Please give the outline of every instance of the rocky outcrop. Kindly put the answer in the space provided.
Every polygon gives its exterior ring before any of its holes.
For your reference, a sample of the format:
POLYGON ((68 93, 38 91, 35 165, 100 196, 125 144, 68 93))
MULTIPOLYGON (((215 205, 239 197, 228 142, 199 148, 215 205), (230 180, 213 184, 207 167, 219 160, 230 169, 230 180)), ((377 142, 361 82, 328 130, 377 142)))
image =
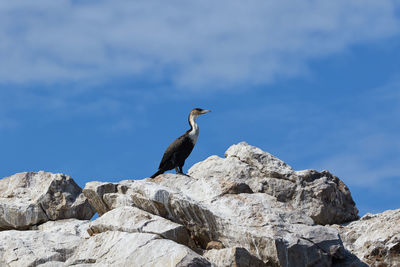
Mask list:
POLYGON ((365 214, 360 220, 344 225, 336 225, 342 238, 345 247, 362 260, 372 266, 400 266, 400 209, 396 210, 389 210, 379 214, 365 214))
MULTIPOLYGON (((88 232, 93 233, 88 227, 90 222, 73 219, 45 223, 36 227, 36 230, 20 231, 12 230, 0 231, 0 266, 18 267, 25 266, 46 266, 50 267, 75 266, 211 266, 210 262, 186 246, 182 245, 156 234, 130 232, 108 230, 89 237, 88 232)), ((95 220, 90 225, 99 225, 95 220)), ((120 221, 122 225, 127 223, 120 221)), ((164 221, 159 225, 165 225, 164 221)))
POLYGON ((239 267, 266 267, 270 265, 270 264, 264 262, 258 258, 249 253, 246 249, 237 247, 232 248, 216 249, 212 249, 205 252, 203 256, 206 258, 216 266, 223 267, 228 267, 232 266, 239 267))
POLYGON ((218 240, 226 247, 232 247, 241 246, 264 261, 278 263, 289 261, 304 261, 304 264, 320 262, 329 263, 334 256, 329 253, 331 246, 342 245, 336 229, 328 227, 313 225, 313 220, 303 213, 294 210, 291 206, 277 201, 275 197, 262 193, 247 194, 249 193, 215 195, 205 194, 206 199, 202 201, 198 199, 194 200, 182 193, 187 185, 194 184, 194 178, 182 175, 165 174, 153 181, 122 181, 113 187, 108 183, 88 183, 84 190, 85 194, 89 195, 96 191, 105 192, 101 197, 103 201, 102 208, 107 207, 111 210, 123 205, 130 205, 165 218, 185 226, 190 232, 194 241, 199 248, 205 249, 209 242, 218 240), (113 188, 116 190, 107 192, 103 188, 113 188), (177 191, 178 185, 182 185, 181 191, 177 191), (171 187, 159 185, 169 183, 171 187), (87 194, 88 189, 93 192, 87 194))
POLYGON ((295 171, 288 165, 272 155, 245 143, 241 143, 228 148, 224 158, 213 156, 193 166, 186 175, 164 174, 154 179, 126 180, 117 183, 89 182, 81 192, 71 194, 76 185, 67 175, 43 173, 27 173, 14 175, 0 181, 0 197, 0 206, 6 211, 0 214, 0 222, 7 222, 0 231, 0 266, 199 266, 367 266, 362 261, 373 264, 397 264, 399 228, 389 226, 397 221, 398 211, 393 214, 369 215, 358 221, 345 223, 357 219, 357 210, 348 189, 342 181, 327 171, 318 172, 313 170, 295 171), (19 213, 21 223, 11 223, 9 214, 17 214, 12 208, 16 205, 28 211, 39 207, 35 216, 19 213), (91 218, 94 209, 100 217, 93 221, 81 220, 91 218), (388 225, 379 228, 379 220, 385 220, 388 225), (91 210, 83 213, 83 206, 91 210), (79 206, 81 211, 71 211, 79 206), (7 230, 16 228, 24 231, 7 230))
POLYGON ((90 221, 88 220, 66 219, 62 220, 54 221, 49 221, 43 224, 31 227, 31 230, 39 230, 43 232, 50 233, 64 233, 64 234, 77 236, 83 238, 88 238, 89 236, 89 232, 88 228, 90 221))
POLYGON ((75 252, 65 263, 67 266, 81 264, 94 264, 98 266, 191 266, 212 266, 207 260, 187 247, 176 243, 168 239, 164 239, 158 235, 154 234, 140 233, 132 233, 117 231, 106 231, 83 241, 75 251, 75 252))
POLYGON ((81 190, 70 177, 62 174, 55 174, 40 172, 15 174, 0 181, 1 206, 3 211, 0 215, 0 222, 4 222, 0 232, 0 266, 58 266, 85 266, 89 265, 100 266, 211 266, 210 262, 190 248, 197 249, 187 229, 183 226, 134 207, 124 206, 110 211, 94 221, 78 220, 84 218, 90 219, 95 212, 81 190), (15 228, 25 231, 7 230, 11 228, 15 228))
MULTIPOLYGON (((242 190, 269 194, 277 198, 277 200, 292 205, 295 209, 303 212, 312 218, 316 224, 324 224, 342 223, 358 219, 358 211, 347 187, 341 180, 327 171, 320 172, 313 170, 294 171, 290 166, 272 155, 246 143, 243 142, 232 146, 225 153, 225 158, 214 156, 210 157, 204 161, 196 164, 189 170, 189 175, 200 180, 205 183, 213 183, 212 186, 225 185, 231 183, 235 183, 238 191, 242 190)), ((221 188, 222 191, 231 190, 235 190, 235 186, 228 188, 221 188)))
POLYGON ((83 191, 94 208, 101 214, 122 206, 132 206, 167 219, 184 226, 191 234, 196 246, 204 250, 210 242, 217 241, 227 248, 241 247, 262 261, 274 265, 293 266, 318 264, 322 266, 329 266, 335 261, 340 261, 339 251, 345 251, 336 228, 316 225, 314 223, 342 222, 357 218, 357 210, 347 187, 336 177, 327 172, 306 171, 296 172, 289 166, 273 156, 245 143, 241 143, 228 149, 225 159, 213 156, 191 168, 188 172, 189 176, 168 174, 161 175, 154 179, 135 181, 128 180, 117 183, 106 183, 92 182, 87 184, 83 191), (323 210, 329 207, 332 211, 328 214, 323 210), (309 209, 302 209, 302 202, 309 209))
POLYGON ((0 266, 16 267, 27 266, 39 266, 39 265, 52 262, 56 266, 61 266, 69 258, 70 258, 80 243, 84 240, 81 235, 85 236, 84 232, 78 231, 72 231, 72 229, 81 229, 88 226, 88 221, 70 220, 72 221, 57 221, 40 227, 45 230, 38 230, 20 231, 12 230, 0 231, 0 266), (62 229, 68 229, 65 231, 62 229))
POLYGON ((85 197, 82 193, 82 189, 75 183, 71 177, 61 174, 55 174, 43 172, 26 172, 24 173, 19 173, 9 177, 0 180, 0 230, 13 229, 28 229, 30 226, 39 224, 51 220, 58 220, 71 218, 84 219, 90 219, 95 213, 85 197))
POLYGON ((106 213, 101 217, 90 223, 88 230, 89 235, 93 235, 109 231, 118 231, 132 233, 144 233, 157 234, 163 238, 168 239, 187 246, 194 247, 193 241, 190 237, 188 230, 184 226, 134 207, 124 206, 112 210, 106 213))

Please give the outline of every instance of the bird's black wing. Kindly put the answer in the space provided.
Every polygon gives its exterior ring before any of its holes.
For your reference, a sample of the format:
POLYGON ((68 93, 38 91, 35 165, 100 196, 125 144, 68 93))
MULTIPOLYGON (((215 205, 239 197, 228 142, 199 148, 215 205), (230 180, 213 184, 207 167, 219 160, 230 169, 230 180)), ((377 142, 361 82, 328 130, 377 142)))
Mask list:
POLYGON ((165 171, 170 170, 179 166, 183 166, 186 159, 189 155, 193 149, 194 145, 186 132, 185 134, 181 136, 169 145, 164 154, 159 166, 159 170, 165 171))

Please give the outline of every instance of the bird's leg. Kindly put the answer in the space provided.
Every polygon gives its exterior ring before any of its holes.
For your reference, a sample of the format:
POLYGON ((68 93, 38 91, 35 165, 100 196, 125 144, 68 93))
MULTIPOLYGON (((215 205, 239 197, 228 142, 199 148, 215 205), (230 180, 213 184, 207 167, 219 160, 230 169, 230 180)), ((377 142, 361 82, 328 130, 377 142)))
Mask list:
POLYGON ((178 174, 187 175, 183 173, 183 171, 182 166, 179 166, 175 168, 176 172, 176 174, 178 174))
POLYGON ((190 177, 190 176, 184 173, 183 172, 182 166, 177 167, 179 168, 179 174, 190 177))

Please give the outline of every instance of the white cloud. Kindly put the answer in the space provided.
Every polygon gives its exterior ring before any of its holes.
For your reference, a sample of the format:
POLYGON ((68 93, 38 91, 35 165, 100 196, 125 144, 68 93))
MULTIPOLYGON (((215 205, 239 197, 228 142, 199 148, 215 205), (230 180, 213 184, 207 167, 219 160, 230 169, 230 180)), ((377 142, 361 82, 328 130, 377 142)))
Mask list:
POLYGON ((395 1, 356 0, 318 1, 278 1, 256 0, 244 2, 239 0, 213 1, 209 0, 185 2, 179 1, 124 1, 120 0, 106 1, 63 1, 39 0, 34 1, 5 1, 0 4, 0 83, 56 83, 79 81, 99 81, 117 76, 148 77, 154 81, 168 80, 174 87, 194 89, 205 86, 211 90, 245 83, 249 85, 269 83, 280 77, 294 76, 307 72, 307 60, 325 56, 345 50, 354 44, 387 37, 397 33, 399 22, 395 15, 395 1))

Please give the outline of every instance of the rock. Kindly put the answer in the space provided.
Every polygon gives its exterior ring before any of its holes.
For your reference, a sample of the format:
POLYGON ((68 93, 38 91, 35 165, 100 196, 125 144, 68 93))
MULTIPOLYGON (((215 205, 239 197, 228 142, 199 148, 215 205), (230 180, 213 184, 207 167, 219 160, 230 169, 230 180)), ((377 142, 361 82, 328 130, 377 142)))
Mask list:
POLYGON ((131 205, 183 225, 189 230, 198 247, 205 249, 210 241, 218 240, 226 247, 243 247, 262 261, 291 266, 298 262, 309 264, 321 263, 327 266, 331 263, 330 246, 342 245, 337 230, 333 228, 313 225, 313 220, 302 212, 296 211, 291 205, 279 201, 274 197, 264 193, 236 193, 221 193, 221 187, 210 187, 207 181, 183 175, 165 174, 154 180, 148 181, 122 181, 111 186, 110 183, 88 183, 83 191, 89 199, 97 192, 102 192, 102 197, 96 196, 97 199, 102 199, 102 203, 95 207, 114 209, 120 205, 131 205), (198 193, 204 191, 204 195, 198 193))
POLYGON ((314 170, 304 170, 296 172, 298 179, 298 185, 295 193, 290 203, 307 214, 314 219, 315 223, 322 224, 322 225, 343 223, 359 219, 358 212, 348 187, 338 178, 327 171, 318 172, 314 170))
POLYGON ((37 267, 65 267, 65 266, 64 262, 54 261, 49 261, 51 262, 47 262, 42 264, 37 265, 37 267))
POLYGON ((59 233, 61 232, 65 234, 68 234, 76 236, 83 238, 89 238, 88 229, 90 221, 88 220, 66 219, 63 220, 53 221, 49 221, 45 223, 38 226, 35 226, 30 229, 35 230, 39 230, 43 232, 52 233, 59 233))
POLYGON ((108 231, 93 236, 88 239, 83 241, 75 251, 75 253, 67 260, 66 265, 70 265, 91 264, 95 264, 95 266, 181 266, 212 266, 208 261, 185 246, 176 243, 170 240, 162 239, 159 235, 143 233, 131 233, 116 231, 108 231))
MULTIPOLYGON (((212 266, 207 260, 187 247, 167 239, 163 239, 160 235, 144 233, 131 233, 120 231, 107 231, 90 237, 87 233, 89 222, 72 219, 48 222, 35 227, 37 230, 20 231, 10 230, 0 231, 0 266, 40 266, 44 267, 79 266, 203 266, 212 266)), ((164 234, 169 237, 173 237, 172 228, 173 223, 161 222, 159 226, 165 225, 164 234), (167 228, 171 229, 169 234, 167 228)), ((151 226, 153 220, 144 220, 143 229, 152 230, 159 230, 155 225, 151 226)), ((142 211, 133 219, 140 223, 140 214, 148 215, 142 211)), ((156 221, 167 221, 162 218, 156 218, 152 214, 152 218, 156 221)), ((176 226, 177 236, 179 237, 180 228, 176 226)), ((128 227, 119 230, 132 230, 128 227)), ((137 209, 125 207, 137 211, 137 209)), ((108 212, 105 217, 109 217, 108 212)))
POLYGON ((199 181, 196 185, 191 187, 193 190, 187 194, 197 200, 207 196, 208 191, 213 191, 215 195, 230 193, 243 193, 260 192, 275 196, 279 201, 287 203, 311 217, 315 223, 323 225, 327 224, 342 223, 358 219, 358 211, 347 187, 341 180, 327 171, 318 172, 314 170, 295 171, 287 164, 272 155, 246 143, 243 142, 232 146, 226 151, 224 159, 216 156, 212 156, 202 162, 196 164, 189 170, 188 174, 199 181))
POLYGON ((294 170, 287 164, 269 153, 263 151, 257 147, 248 145, 246 142, 242 142, 236 145, 232 145, 225 153, 225 158, 236 158, 247 165, 251 166, 268 177, 272 177, 285 179, 285 178, 290 180, 293 174, 294 174, 294 170))
POLYGON ((64 262, 71 256, 75 249, 82 241, 82 237, 79 235, 80 231, 76 232, 70 231, 73 229, 83 229, 88 226, 88 221, 68 220, 49 223, 41 227, 44 231, 38 230, 22 231, 12 230, 0 231, 0 266, 18 267, 23 266, 63 266, 64 262))
POLYGON ((343 225, 335 225, 340 232, 340 235, 346 248, 362 260, 372 266, 400 266, 400 209, 395 210, 390 210, 377 214, 366 214, 359 220, 343 225))
MULTIPOLYGON (((94 207, 97 212, 99 216, 101 216, 105 213, 110 210, 110 207, 107 207, 103 200, 103 197, 104 193, 108 192, 112 192, 116 191, 116 184, 110 183, 104 183, 95 181, 86 184, 84 189, 83 192, 84 194, 87 198, 91 206, 94 207)), ((131 203, 127 203, 126 207, 127 206, 131 203)))
POLYGON ((190 237, 189 233, 185 227, 181 225, 139 209, 135 207, 130 207, 127 206, 123 207, 119 207, 108 212, 94 221, 90 223, 88 230, 89 234, 92 235, 108 231, 121 231, 131 233, 146 233, 157 234, 166 239, 169 239, 181 244, 188 246, 194 246, 193 240, 190 237))
POLYGON ((216 266, 221 267, 228 267, 232 266, 239 267, 263 267, 272 266, 274 265, 265 263, 256 257, 250 254, 246 249, 238 247, 233 247, 235 248, 215 249, 209 250, 205 252, 203 256, 216 266))
POLYGON ((82 189, 74 182, 72 178, 63 174, 55 174, 42 172, 31 172, 19 173, 9 177, 0 180, 0 230, 15 229, 27 229, 31 226, 51 220, 57 220, 70 218, 85 219, 90 219, 95 213, 82 193, 82 189))
POLYGON ((186 175, 163 174, 154 179, 136 180, 126 180, 115 183, 89 182, 82 191, 67 175, 44 173, 22 173, 0 180, 0 231, 0 266, 37 266, 48 267, 75 266, 79 267, 100 266, 279 266, 294 267, 298 266, 357 267, 366 266, 357 256, 374 266, 398 264, 399 242, 397 221, 400 211, 385 215, 369 215, 351 224, 328 226, 332 223, 341 223, 357 219, 357 211, 349 190, 342 181, 327 171, 320 172, 313 170, 294 171, 289 165, 272 155, 245 143, 239 143, 226 150, 225 158, 213 156, 193 166, 186 175), (90 219, 96 210, 100 217, 91 222, 77 218, 90 219), (7 230, 16 228, 24 231, 7 230), (345 249, 342 239, 349 250, 345 249))

